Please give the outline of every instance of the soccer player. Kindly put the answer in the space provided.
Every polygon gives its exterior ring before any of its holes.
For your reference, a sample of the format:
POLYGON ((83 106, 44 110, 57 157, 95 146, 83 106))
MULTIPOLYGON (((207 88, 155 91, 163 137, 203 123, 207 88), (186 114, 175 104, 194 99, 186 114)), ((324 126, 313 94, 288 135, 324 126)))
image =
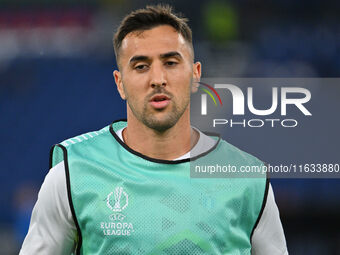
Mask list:
POLYGON ((114 47, 119 70, 114 71, 114 78, 120 95, 127 103, 127 121, 118 121, 98 131, 84 134, 67 140, 53 147, 51 153, 51 168, 44 181, 33 211, 29 230, 20 252, 21 255, 58 254, 258 254, 266 255, 288 254, 285 239, 272 189, 266 178, 228 178, 214 179, 190 178, 190 161, 213 158, 219 158, 233 165, 264 165, 261 161, 220 139, 207 135, 190 125, 190 95, 195 89, 194 83, 201 77, 201 62, 194 62, 191 31, 184 18, 175 15, 169 6, 151 6, 131 13, 124 18, 114 37, 114 47))

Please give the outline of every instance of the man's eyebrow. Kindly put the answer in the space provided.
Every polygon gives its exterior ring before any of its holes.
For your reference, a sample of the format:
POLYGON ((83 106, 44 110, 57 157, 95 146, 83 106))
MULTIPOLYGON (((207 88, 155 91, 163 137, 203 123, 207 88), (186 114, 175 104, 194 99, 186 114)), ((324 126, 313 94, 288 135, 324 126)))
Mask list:
MULTIPOLYGON (((131 58, 129 62, 130 62, 130 64, 135 62, 142 61, 147 61, 151 59, 147 56, 143 55, 136 55, 131 58)), ((160 55, 160 58, 165 59, 165 58, 176 57, 182 58, 181 54, 176 51, 171 51, 173 52, 168 52, 160 55)))
POLYGON ((160 58, 165 59, 163 58, 177 57, 182 58, 181 54, 176 51, 171 51, 173 52, 168 52, 160 55, 160 58))
POLYGON ((139 61, 146 61, 150 59, 149 57, 142 55, 138 55, 133 57, 132 57, 129 62, 131 63, 139 61))

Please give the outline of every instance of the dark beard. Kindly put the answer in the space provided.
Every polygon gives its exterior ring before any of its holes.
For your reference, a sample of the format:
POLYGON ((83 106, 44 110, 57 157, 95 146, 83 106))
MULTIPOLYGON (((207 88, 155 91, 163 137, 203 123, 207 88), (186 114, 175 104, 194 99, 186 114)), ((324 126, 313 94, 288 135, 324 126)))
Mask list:
POLYGON ((172 111, 168 114, 164 120, 160 120, 156 118, 150 113, 148 113, 148 106, 150 98, 156 94, 164 94, 171 98, 172 100, 173 96, 171 93, 165 91, 164 87, 158 87, 153 90, 153 92, 145 98, 143 110, 140 115, 133 106, 127 99, 127 101, 132 111, 136 118, 149 128, 154 130, 160 133, 162 133, 171 128, 176 124, 183 114, 189 105, 189 100, 187 103, 182 109, 179 109, 177 104, 173 100, 171 103, 172 111))
POLYGON ((172 112, 168 115, 167 119, 162 121, 155 118, 150 114, 147 114, 146 106, 145 105, 141 119, 142 123, 148 127, 161 133, 169 129, 174 126, 182 115, 184 113, 179 113, 177 107, 174 103, 172 112))

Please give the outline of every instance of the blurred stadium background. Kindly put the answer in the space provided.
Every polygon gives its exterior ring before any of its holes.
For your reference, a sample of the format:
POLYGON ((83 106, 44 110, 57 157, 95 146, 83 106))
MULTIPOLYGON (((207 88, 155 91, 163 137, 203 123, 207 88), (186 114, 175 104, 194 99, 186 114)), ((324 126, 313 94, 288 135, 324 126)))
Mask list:
MULTIPOLYGON (((37 197, 38 190, 48 170, 49 148, 54 144, 80 133, 98 129, 117 119, 125 117, 125 108, 116 91, 111 72, 116 68, 112 44, 112 36, 122 16, 131 10, 156 1, 120 0, 113 1, 39 0, 0 0, 0 92, 1 140, 0 155, 1 167, 0 254, 17 254, 27 230, 31 211, 37 197)), ((196 59, 203 62, 203 77, 340 77, 340 2, 328 0, 291 0, 177 1, 166 1, 174 7, 176 11, 182 12, 190 19, 189 23, 193 30, 196 59)), ((338 196, 340 189, 339 180, 272 180, 285 231, 290 254, 340 254, 340 204, 338 196)), ((234 141, 235 145, 248 143, 241 135, 234 141)), ((260 155, 265 156, 273 148, 262 146, 260 155)), ((340 150, 335 146, 324 150, 340 150)), ((249 152, 256 149, 250 147, 249 152)), ((303 154, 308 154, 308 149, 303 154)))

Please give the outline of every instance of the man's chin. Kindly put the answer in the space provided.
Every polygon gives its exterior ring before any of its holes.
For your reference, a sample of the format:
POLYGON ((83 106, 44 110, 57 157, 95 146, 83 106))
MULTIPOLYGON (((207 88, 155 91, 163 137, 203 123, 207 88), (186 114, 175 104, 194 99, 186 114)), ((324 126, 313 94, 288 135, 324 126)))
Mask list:
POLYGON ((143 122, 146 126, 158 132, 164 132, 169 129, 173 127, 177 122, 178 120, 170 118, 153 118, 151 119, 144 119, 143 122))

